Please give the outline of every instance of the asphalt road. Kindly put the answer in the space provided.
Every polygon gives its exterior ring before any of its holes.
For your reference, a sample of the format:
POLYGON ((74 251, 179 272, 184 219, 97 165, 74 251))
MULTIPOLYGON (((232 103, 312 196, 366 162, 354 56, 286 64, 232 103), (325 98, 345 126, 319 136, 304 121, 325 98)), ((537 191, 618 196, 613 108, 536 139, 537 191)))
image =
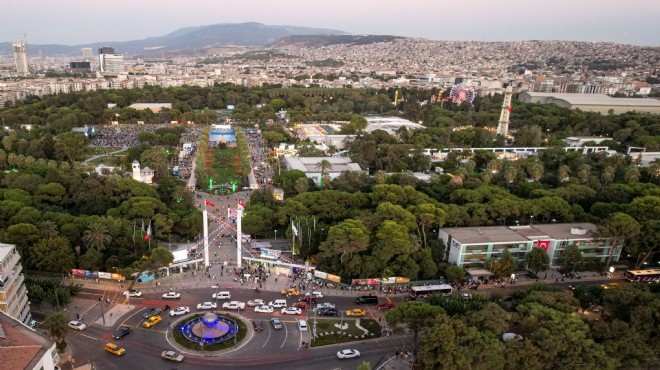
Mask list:
MULTIPOLYGON (((121 320, 121 324, 132 327, 134 332, 119 340, 112 340, 112 334, 115 329, 92 324, 84 331, 69 334, 69 341, 77 364, 94 363, 96 369, 207 369, 211 366, 218 368, 245 369, 263 369, 265 364, 272 370, 311 369, 355 369, 362 360, 369 361, 372 365, 392 355, 402 344, 403 338, 395 336, 348 344, 305 349, 302 345, 302 341, 309 342, 310 331, 300 332, 297 325, 297 319, 306 317, 306 312, 300 315, 282 315, 277 309, 273 314, 255 313, 249 306, 239 314, 249 320, 264 320, 264 328, 263 332, 256 332, 235 351, 217 356, 206 356, 194 354, 186 354, 186 358, 182 364, 168 362, 160 358, 160 354, 163 350, 172 349, 165 336, 168 325, 178 321, 180 317, 171 318, 167 315, 163 315, 163 321, 151 329, 143 328, 143 313, 150 307, 163 307, 168 303, 171 307, 186 306, 191 307, 191 313, 196 313, 196 304, 205 301, 212 301, 211 294, 219 289, 201 288, 182 291, 181 299, 174 301, 161 299, 162 292, 145 293, 141 298, 130 298, 130 304, 135 305, 135 309, 121 320), (362 353, 361 359, 345 360, 338 360, 335 352, 345 348, 356 348, 362 353), (102 350, 106 342, 116 343, 126 349, 126 354, 120 358, 102 350), (280 317, 286 327, 276 331, 269 323, 270 317, 280 317)), ((257 293, 250 289, 232 289, 232 299, 246 302, 251 299, 262 298, 265 302, 284 298, 279 293, 264 291, 257 293)), ((320 302, 333 302, 340 312, 359 307, 354 304, 355 296, 324 297, 320 302)), ((383 315, 373 306, 363 306, 367 311, 367 316, 377 320, 383 315)), ((404 297, 399 296, 393 300, 399 304, 404 297)), ((287 303, 294 303, 298 298, 288 298, 287 303)), ((219 300, 217 305, 221 307, 223 301, 219 300)), ((93 293, 90 288, 86 291, 93 293)))

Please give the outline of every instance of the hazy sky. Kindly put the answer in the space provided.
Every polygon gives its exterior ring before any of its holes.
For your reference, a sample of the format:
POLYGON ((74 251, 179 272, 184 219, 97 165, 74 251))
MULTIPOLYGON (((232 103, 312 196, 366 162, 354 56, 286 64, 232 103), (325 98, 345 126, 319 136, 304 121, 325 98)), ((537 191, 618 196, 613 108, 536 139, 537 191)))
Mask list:
POLYGON ((54 43, 71 45, 99 41, 124 41, 162 35, 182 27, 222 23, 237 23, 254 21, 270 25, 290 25, 339 29, 350 33, 398 35, 443 40, 471 40, 486 41, 548 39, 558 40, 603 41, 660 46, 660 0, 383 0, 175 0, 2 0, 0 7, 0 41, 18 41, 24 31, 28 33, 28 42, 34 44, 54 43))

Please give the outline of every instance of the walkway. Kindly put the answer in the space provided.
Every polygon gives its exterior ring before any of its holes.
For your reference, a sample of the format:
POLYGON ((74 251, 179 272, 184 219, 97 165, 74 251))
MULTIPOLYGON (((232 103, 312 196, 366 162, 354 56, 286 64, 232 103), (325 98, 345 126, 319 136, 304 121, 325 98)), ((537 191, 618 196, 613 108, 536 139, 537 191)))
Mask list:
POLYGON ((122 148, 122 149, 112 152, 98 155, 93 156, 85 160, 83 163, 88 163, 98 158, 109 156, 123 152, 127 150, 126 148, 122 148))

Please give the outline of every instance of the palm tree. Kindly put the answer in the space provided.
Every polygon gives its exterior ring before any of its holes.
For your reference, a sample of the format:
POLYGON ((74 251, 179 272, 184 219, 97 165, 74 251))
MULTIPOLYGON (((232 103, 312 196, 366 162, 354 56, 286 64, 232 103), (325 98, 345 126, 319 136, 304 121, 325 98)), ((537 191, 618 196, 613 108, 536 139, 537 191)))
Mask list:
POLYGON ((329 153, 331 157, 332 156, 337 152, 337 150, 336 146, 332 145, 331 144, 328 148, 328 155, 329 153))
POLYGON ((300 177, 302 178, 297 179, 294 187, 299 194, 303 193, 307 191, 309 186, 309 182, 308 178, 304 177, 300 177))
POLYGON ((528 171, 530 176, 535 182, 539 181, 539 180, 543 174, 544 170, 543 164, 539 162, 534 162, 529 166, 528 171))
POLYGON ((319 169, 322 174, 328 173, 327 172, 327 171, 332 169, 332 165, 331 162, 325 159, 320 161, 316 164, 316 168, 319 169))
POLYGON ((68 330, 67 320, 62 313, 58 312, 54 312, 47 316, 46 321, 48 328, 49 334, 54 341, 58 344, 58 347, 65 343, 65 341, 68 330))
POLYGON ((58 228, 56 223, 50 220, 46 220, 40 222, 36 225, 38 228, 40 236, 45 239, 50 238, 56 237, 58 234, 58 228))
POLYGON ((140 158, 140 160, 144 165, 152 168, 155 172, 155 177, 163 177, 167 172, 167 159, 165 151, 163 147, 153 147, 155 148, 148 149, 143 152, 140 158))
POLYGON ((614 180, 615 174, 615 168, 611 166, 606 166, 601 174, 601 182, 603 187, 610 183, 614 180))
POLYGON ((560 165, 557 171, 557 177, 559 182, 564 182, 570 179, 570 167, 566 165, 560 165))
POLYGON ((109 234, 109 231, 106 225, 98 222, 94 222, 88 226, 88 229, 84 231, 82 241, 86 244, 88 248, 94 248, 99 251, 103 251, 112 240, 112 238, 109 234))
POLYGON ((580 165, 579 165, 576 172, 576 176, 583 182, 586 182, 590 174, 591 167, 587 164, 582 164, 580 165))
POLYGON ((641 175, 637 167, 633 166, 626 169, 624 176, 625 181, 628 183, 637 183, 641 175))
POLYGON ((518 170, 517 167, 513 164, 508 164, 504 169, 503 174, 508 183, 510 184, 514 182, 518 174, 518 170))

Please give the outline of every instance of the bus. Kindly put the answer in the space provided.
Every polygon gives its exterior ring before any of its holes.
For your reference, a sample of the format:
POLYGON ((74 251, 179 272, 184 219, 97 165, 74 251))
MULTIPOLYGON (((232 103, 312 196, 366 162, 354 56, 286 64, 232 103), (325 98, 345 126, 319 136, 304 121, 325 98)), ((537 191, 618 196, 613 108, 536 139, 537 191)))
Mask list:
POLYGON ((410 293, 411 299, 416 300, 424 299, 428 298, 431 294, 438 293, 445 295, 451 295, 452 291, 452 286, 448 284, 441 284, 438 285, 414 286, 410 288, 410 293))
POLYGON ((647 270, 629 270, 623 275, 627 280, 633 282, 644 282, 648 283, 655 282, 660 282, 660 270, 656 269, 649 269, 647 270))

